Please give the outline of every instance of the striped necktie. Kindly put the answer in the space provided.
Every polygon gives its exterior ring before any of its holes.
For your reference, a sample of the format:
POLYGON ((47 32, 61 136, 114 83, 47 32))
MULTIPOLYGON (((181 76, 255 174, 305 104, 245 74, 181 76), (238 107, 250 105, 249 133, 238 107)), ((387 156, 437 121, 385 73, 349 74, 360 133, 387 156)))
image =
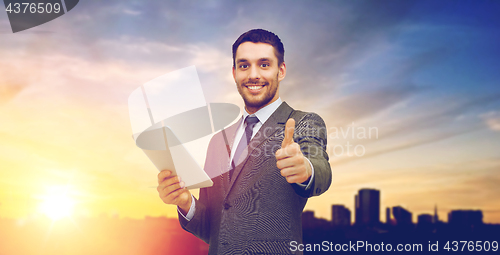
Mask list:
POLYGON ((245 133, 242 137, 238 145, 231 163, 231 169, 229 172, 229 178, 231 181, 232 175, 232 173, 236 167, 236 163, 241 156, 242 153, 248 145, 251 139, 253 133, 253 129, 259 120, 257 117, 248 115, 245 119, 245 123, 246 125, 245 129, 245 133))

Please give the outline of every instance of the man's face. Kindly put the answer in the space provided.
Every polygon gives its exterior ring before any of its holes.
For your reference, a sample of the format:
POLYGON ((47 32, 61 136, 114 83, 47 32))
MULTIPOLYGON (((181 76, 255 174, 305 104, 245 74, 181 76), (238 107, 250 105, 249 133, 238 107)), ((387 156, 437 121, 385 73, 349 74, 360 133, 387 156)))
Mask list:
POLYGON ((237 49, 235 56, 235 67, 233 67, 233 74, 238 90, 244 101, 247 111, 251 114, 279 98, 279 82, 286 76, 286 68, 285 63, 278 67, 278 60, 274 52, 273 46, 269 44, 263 43, 243 42, 237 49))

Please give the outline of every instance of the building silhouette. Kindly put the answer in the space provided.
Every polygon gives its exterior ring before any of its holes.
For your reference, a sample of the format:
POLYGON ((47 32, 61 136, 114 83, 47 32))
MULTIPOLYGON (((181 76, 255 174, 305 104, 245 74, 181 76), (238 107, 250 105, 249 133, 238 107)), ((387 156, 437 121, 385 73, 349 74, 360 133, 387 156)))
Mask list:
POLYGON ((314 213, 314 211, 303 211, 302 214, 302 222, 303 226, 307 227, 311 227, 315 226, 316 220, 314 213))
POLYGON ((422 225, 429 225, 433 224, 433 215, 429 214, 421 214, 419 215, 418 216, 417 223, 419 226, 422 225))
POLYGON ((466 227, 471 227, 478 226, 483 224, 483 214, 481 210, 452 210, 448 215, 448 223, 453 226, 466 227))
POLYGON ((417 218, 417 226, 416 226, 419 231, 425 231, 429 233, 436 227, 436 224, 433 223, 434 219, 434 216, 430 214, 419 214, 417 218))
POLYGON ((335 226, 350 226, 351 224, 351 211, 343 205, 332 205, 332 225, 335 226))
POLYGON ((435 224, 439 223, 439 219, 437 211, 437 205, 435 205, 434 212, 433 223, 435 224))
POLYGON ((427 213, 419 214, 416 218, 416 225, 413 221, 413 216, 412 212, 401 206, 385 207, 385 225, 380 222, 380 190, 364 188, 359 190, 354 199, 354 224, 351 224, 351 210, 344 205, 340 204, 332 204, 331 221, 315 217, 314 211, 306 211, 302 212, 303 234, 303 243, 318 244, 325 240, 334 240, 333 242, 338 244, 361 240, 372 241, 383 241, 416 242, 427 248, 429 242, 446 241, 452 239, 475 240, 500 240, 500 224, 493 224, 483 223, 483 212, 479 210, 453 210, 448 213, 448 223, 439 219, 437 205, 427 213))
POLYGON ((324 219, 318 218, 315 217, 314 211, 303 211, 302 216, 301 214, 302 224, 303 228, 326 228, 331 226, 330 222, 324 219))
POLYGON ((386 218, 385 223, 388 224, 392 224, 391 215, 391 210, 388 206, 386 209, 386 218))
POLYGON ((357 225, 374 226, 380 224, 380 191, 375 189, 361 189, 355 197, 355 224, 357 225))
POLYGON ((411 225, 413 224, 412 219, 412 213, 409 211, 400 206, 396 206, 392 208, 392 213, 396 222, 396 225, 401 226, 406 226, 411 225))

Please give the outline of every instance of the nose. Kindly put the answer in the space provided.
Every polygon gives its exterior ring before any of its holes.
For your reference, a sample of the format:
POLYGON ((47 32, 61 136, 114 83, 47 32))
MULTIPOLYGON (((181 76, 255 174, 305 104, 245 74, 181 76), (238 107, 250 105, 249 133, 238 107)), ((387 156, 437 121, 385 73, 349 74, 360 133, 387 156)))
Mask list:
POLYGON ((260 75, 259 68, 255 67, 256 66, 251 66, 250 69, 249 76, 249 80, 259 80, 261 76, 260 75))

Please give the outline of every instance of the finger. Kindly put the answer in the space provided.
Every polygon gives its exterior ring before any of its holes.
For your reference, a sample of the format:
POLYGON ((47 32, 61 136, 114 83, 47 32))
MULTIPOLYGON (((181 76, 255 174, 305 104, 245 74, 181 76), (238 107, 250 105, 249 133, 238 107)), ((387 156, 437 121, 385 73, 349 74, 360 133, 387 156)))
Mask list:
POLYGON ((176 191, 180 189, 180 186, 178 185, 172 185, 168 187, 159 187, 159 194, 160 198, 164 199, 168 199, 167 200, 172 197, 172 194, 176 191))
POLYGON ((179 176, 172 176, 174 177, 169 177, 165 179, 165 180, 160 183, 158 187, 159 191, 162 190, 164 190, 166 187, 178 184, 182 181, 181 180, 179 176))
POLYGON ((299 183, 300 181, 298 180, 302 179, 298 176, 300 175, 290 175, 292 176, 287 176, 286 179, 288 183, 299 183))
POLYGON ((296 169, 295 171, 294 167, 286 167, 288 168, 281 169, 280 173, 283 177, 287 177, 295 175, 296 169))
POLYGON ((184 188, 180 188, 168 194, 163 200, 165 203, 172 204, 177 204, 182 195, 188 190, 184 188))
POLYGON ((293 135, 295 127, 295 120, 292 118, 291 118, 287 120, 285 127, 285 135, 284 139, 282 143, 282 148, 287 146, 288 145, 293 143, 293 135))
POLYGON ((286 157, 288 158, 284 158, 277 161, 277 166, 279 169, 283 169, 289 167, 297 166, 300 165, 301 162, 299 158, 297 157, 286 157))
POLYGON ((276 151, 275 156, 277 161, 281 160, 285 158, 290 157, 286 154, 285 150, 281 149, 280 149, 276 151))
POLYGON ((283 175, 286 179, 288 183, 302 183, 308 180, 309 176, 303 171, 299 170, 296 168, 287 168, 283 170, 282 171, 282 177, 283 175), (288 172, 286 171, 291 170, 288 172))
POLYGON ((160 196, 167 196, 175 191, 179 189, 181 189, 185 187, 185 185, 183 182, 179 182, 168 186, 160 187, 160 196))
POLYGON ((166 178, 170 176, 172 172, 169 170, 162 170, 158 175, 158 183, 161 183, 166 178))
POLYGON ((293 165, 295 166, 291 166, 281 169, 280 170, 280 174, 284 177, 288 177, 294 175, 303 175, 305 176, 307 170, 303 167, 293 165))
POLYGON ((276 159, 279 160, 290 157, 303 156, 301 151, 300 148, 299 144, 295 143, 292 144, 278 150, 275 154, 276 159))

